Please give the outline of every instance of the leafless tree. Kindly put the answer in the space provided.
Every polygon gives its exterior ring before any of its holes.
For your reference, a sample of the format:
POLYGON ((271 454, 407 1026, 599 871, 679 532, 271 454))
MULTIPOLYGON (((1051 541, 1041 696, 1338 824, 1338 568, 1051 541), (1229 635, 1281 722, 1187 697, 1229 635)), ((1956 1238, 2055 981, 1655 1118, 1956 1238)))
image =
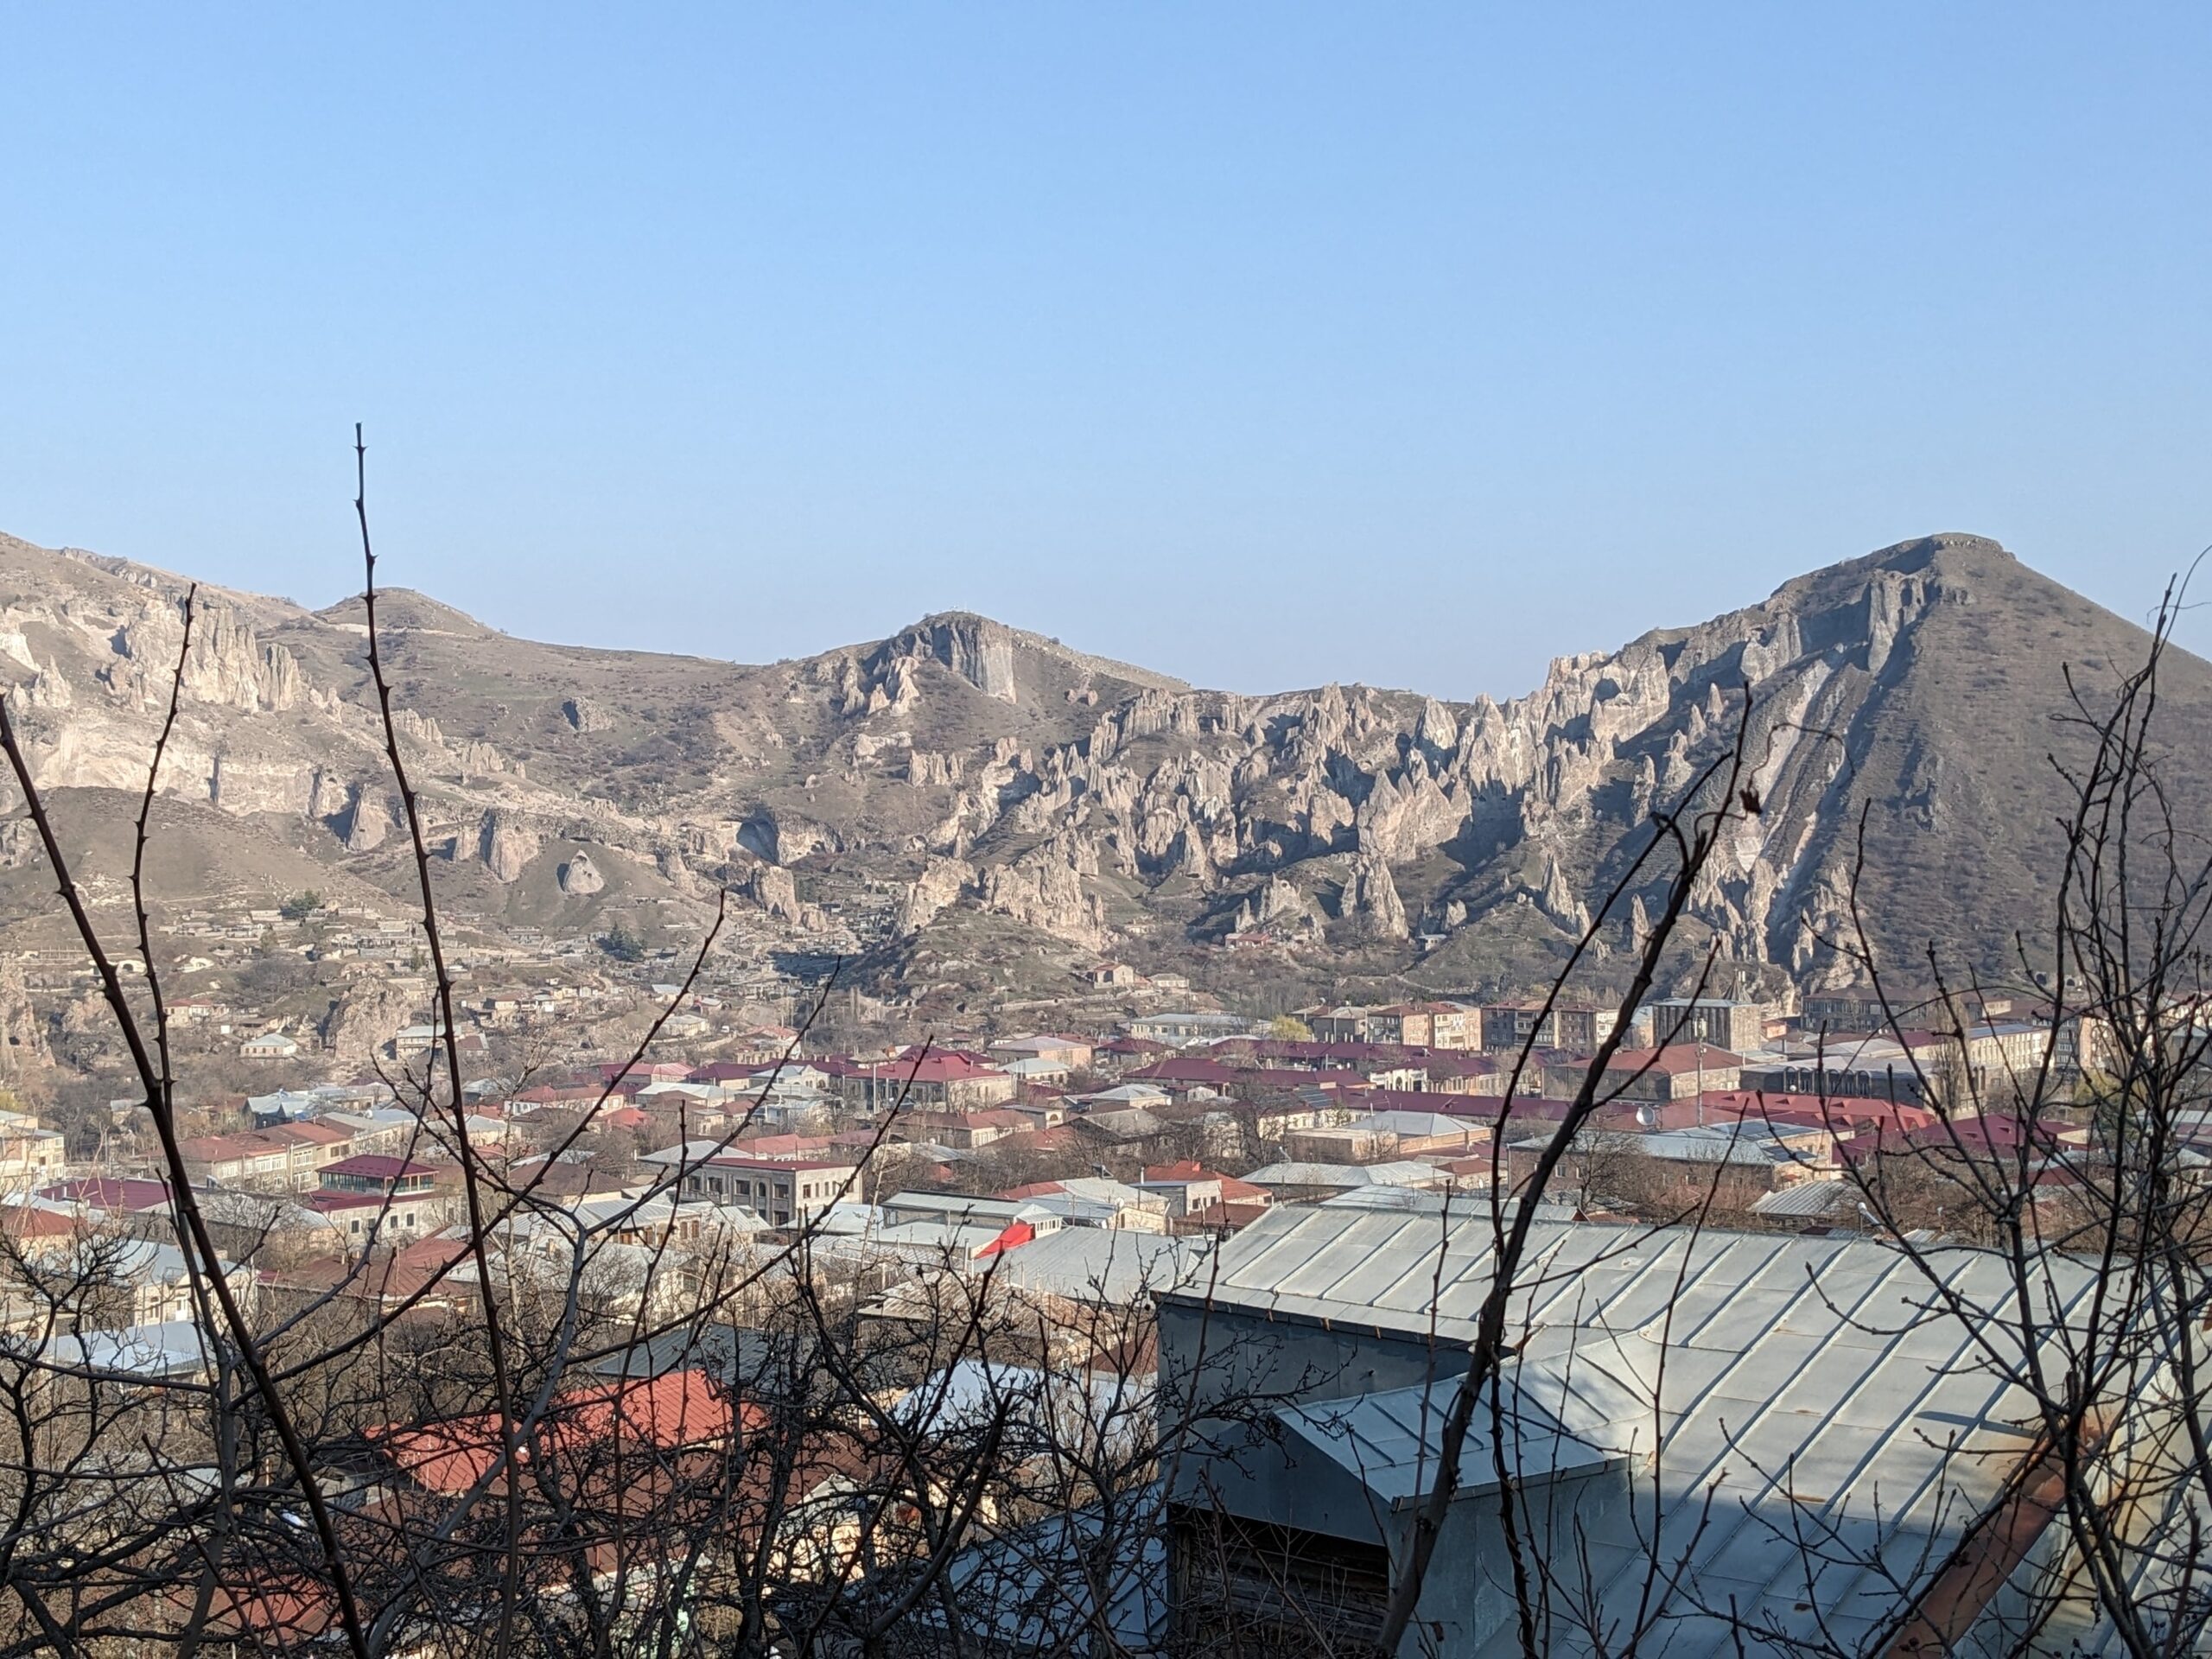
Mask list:
MULTIPOLYGON (((1958 1355, 2025 1425, 2026 1449, 1993 1479, 1936 1464, 1955 1525, 1864 1544, 1816 1503, 1787 1495, 1764 1522, 1802 1564, 1808 1607, 1845 1567, 1892 1593, 1854 1635, 1765 1622, 1700 1578, 1694 1542, 1723 1500, 1667 1497, 1675 1430, 1667 1362, 1680 1294, 1633 1333, 1578 1324, 1581 1280, 1600 1264, 1649 1256, 1680 1293, 1719 1248, 1722 1173, 1656 1185, 1621 1114, 1655 1064, 1622 1058, 1658 988, 1707 989, 1718 950, 1687 946, 1701 887, 1758 801, 1750 717, 1632 849, 1529 1029, 1495 1109, 1488 1192, 1438 1200, 1415 1485, 1400 1544, 1379 1553, 1313 1551, 1208 1496, 1224 1448, 1271 1436, 1334 1379, 1285 1344, 1211 1325, 1223 1244, 1097 1235, 1103 1267, 1050 1277, 1004 1237, 920 1249, 818 1205, 764 1228, 702 1195, 699 1166, 747 1134, 770 1090, 701 1137, 678 1113, 676 1157, 636 1166, 617 1197, 580 1200, 559 1175, 600 1141, 618 1083, 556 1114, 526 1159, 482 1138, 438 895, 434 805, 410 778, 381 641, 363 445, 356 439, 366 665, 411 861, 436 1046, 385 1079, 413 1122, 404 1148, 450 1173, 448 1225, 410 1234, 390 1192, 335 1258, 287 1236, 283 1205, 194 1185, 182 1143, 180 1064, 145 874, 161 775, 185 686, 198 595, 182 600, 183 640, 136 818, 130 898, 137 979, 97 928, 2 696, 0 745, 141 1094, 140 1116, 171 1195, 165 1229, 101 1230, 24 1206, 0 1242, 0 1654, 250 1651, 388 1656, 1115 1654, 1416 1653, 1439 1542, 1471 1471, 1497 1547, 1506 1644, 1525 1654, 1659 1652, 1675 1621, 1702 1619, 1746 1650, 1930 1652, 1972 1638, 1977 1651, 2196 1651, 2212 1611, 2202 1549, 2212 1488, 2202 1382, 2212 1319, 2204 935, 2212 857, 2164 791, 2155 719, 2168 626, 2107 703, 2085 687, 2063 717, 2067 820, 2050 923, 2000 985, 1929 953, 1934 1001, 1889 1017, 1935 1126, 1900 1135, 1837 1123, 1859 1224, 1920 1287, 1919 1318, 1955 1326, 1958 1355), (1572 1433, 1543 1403, 1564 1374, 1528 1341, 1540 1305, 1588 1336, 1586 1358, 1649 1424, 1624 1483, 1630 1573, 1528 1465, 1572 1433), (1608 1032, 1567 1102, 1535 1118, 1522 1089, 1540 1033, 1630 902, 1654 899, 1608 1032), (1550 1203, 1573 1187, 1630 1215, 1570 1251, 1543 1230, 1550 1203), (1195 1351, 1164 1364, 1154 1307, 1164 1298, 1199 1312, 1195 1351), (1485 1276, 1463 1329, 1440 1311, 1473 1252, 1485 1276), (2032 1005, 2033 1052, 1991 1025, 2005 999, 2032 1005), (175 1286, 165 1320, 134 1317, 149 1282, 175 1286)), ((706 972, 720 911, 672 996, 639 1021, 633 1066, 706 972)), ((842 1196, 856 1198, 907 1096, 892 1077, 842 1196)), ((1834 945, 1885 993, 1865 926, 1834 945)), ((978 1179, 1032 1173, 1013 1150, 978 1166, 978 1179)), ((1212 1129, 1153 1146, 1211 1156, 1212 1129)))

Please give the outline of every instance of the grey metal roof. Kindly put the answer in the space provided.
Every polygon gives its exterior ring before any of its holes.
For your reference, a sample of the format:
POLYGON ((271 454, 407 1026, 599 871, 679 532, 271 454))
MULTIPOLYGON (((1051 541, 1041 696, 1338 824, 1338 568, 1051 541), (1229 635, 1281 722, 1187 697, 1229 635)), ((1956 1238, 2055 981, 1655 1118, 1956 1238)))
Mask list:
POLYGON ((1125 1306, 1141 1295, 1204 1285, 1211 1242, 1198 1238, 1178 1238, 1096 1228, 1071 1228, 1006 1250, 993 1270, 996 1282, 1009 1288, 1039 1293, 1103 1306, 1125 1306))
MULTIPOLYGON (((1273 1414, 1287 1428, 1360 1482, 1382 1503, 1395 1510, 1416 1504, 1433 1483, 1439 1402, 1434 1389, 1414 1386, 1281 1408, 1273 1414)), ((1581 1472, 1619 1460, 1620 1454, 1579 1438, 1573 1428, 1523 1389, 1511 1390, 1508 1455, 1516 1478, 1581 1472)), ((1493 1445, 1486 1421, 1477 1420, 1463 1444, 1459 1464, 1461 1496, 1477 1497, 1497 1490, 1493 1445)))
POLYGON ((1812 1179, 1784 1186, 1760 1197, 1751 1207, 1753 1212, 1763 1216, 1817 1218, 1854 1214, 1860 1195, 1857 1185, 1843 1179, 1812 1179))
MULTIPOLYGON (((1941 1311, 1927 1275, 1896 1248, 1877 1240, 1538 1223, 1512 1308, 1512 1387, 1547 1371, 1554 1388, 1595 1351, 1628 1358, 1614 1373, 1656 1380, 1637 1402, 1621 1390, 1567 1412, 1585 1443, 1634 1458, 1645 1507, 1659 1479, 1657 1533, 1694 1592, 1645 1650, 1678 1656, 1735 1651, 1732 1630, 1712 1610, 1733 1607, 1770 1632, 1854 1647, 1897 1607, 1893 1571, 1910 1580, 1962 1533, 2035 1446, 2031 1407, 1980 1363, 1971 1324, 1999 1330, 2012 1282, 1998 1257, 1946 1245, 1927 1257, 1968 1319, 1941 1311)), ((1277 1208, 1224 1243, 1208 1287, 1170 1300, 1268 1316, 1326 1320, 1341 1335, 1371 1327, 1404 1339, 1465 1343, 1490 1283, 1493 1229, 1486 1212, 1441 1227, 1436 1216, 1320 1207, 1277 1208)), ((1639 1594, 1648 1559, 1643 1548, 1592 1541, 1591 1565, 1600 1597, 1639 1594)), ((2082 1264, 2055 1257, 2042 1264, 2054 1317, 2063 1318, 2093 1282, 2082 1264)), ((1436 1423, 1456 1384, 1437 1382, 1427 1414, 1436 1423)))
POLYGON ((1446 1179, 1435 1166, 1411 1160, 1393 1160, 1364 1165, 1290 1161, 1273 1163, 1241 1178, 1253 1185, 1324 1186, 1347 1189, 1370 1185, 1420 1186, 1436 1184, 1446 1179))

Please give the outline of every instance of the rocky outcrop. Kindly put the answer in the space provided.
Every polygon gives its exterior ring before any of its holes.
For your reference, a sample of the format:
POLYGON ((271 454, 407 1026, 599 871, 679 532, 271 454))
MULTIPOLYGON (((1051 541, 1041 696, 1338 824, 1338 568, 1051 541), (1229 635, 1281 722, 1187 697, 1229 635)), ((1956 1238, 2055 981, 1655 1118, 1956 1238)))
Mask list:
POLYGON ((20 868, 43 855, 41 844, 35 825, 28 817, 15 817, 0 822, 0 869, 11 869, 20 868))
POLYGON ((1014 631, 989 619, 966 613, 953 613, 927 618, 880 645, 864 659, 844 658, 831 674, 837 705, 844 713, 910 713, 920 695, 920 683, 913 671, 926 663, 939 665, 991 698, 1010 702, 1019 701, 1014 631))
POLYGON ((485 817, 480 830, 480 849, 483 862, 493 877, 504 884, 518 880, 541 848, 537 833, 518 816, 505 810, 494 810, 485 817))
POLYGON ((582 897, 600 893, 605 887, 605 878, 588 853, 580 849, 573 854, 559 868, 556 879, 562 893, 572 896, 582 897))
POLYGON ((963 763, 959 755, 938 753, 917 748, 908 753, 906 766, 906 780, 917 787, 956 785, 962 781, 963 763))
POLYGON ((344 842, 347 852, 367 852, 379 847, 396 826, 397 820, 384 790, 362 785, 356 788, 348 815, 344 842))
POLYGON ((754 905, 774 918, 797 926, 804 919, 805 912, 798 896, 795 879, 790 871, 772 865, 760 865, 753 869, 743 891, 754 905))
POLYGON ((1032 850, 1010 864, 985 867, 979 871, 979 898, 982 907, 1088 950, 1102 949, 1108 934, 1103 905, 1096 896, 1084 893, 1081 874, 1065 848, 1048 844, 1032 850))
MULTIPOLYGON (((304 700, 308 686, 292 653, 280 645, 264 645, 234 608, 219 601, 203 600, 195 606, 190 647, 183 664, 182 689, 185 696, 200 702, 227 705, 244 711, 290 709, 304 700)), ((182 626, 181 615, 164 607, 121 628, 114 639, 117 653, 130 659, 149 680, 165 687, 175 672, 182 626)))
POLYGON ((339 1065, 362 1065, 370 1063, 396 1033, 409 1023, 414 1009, 410 994, 372 977, 351 983, 327 1012, 318 1028, 322 1045, 339 1065))
POLYGON ((1362 851, 1344 887, 1341 906, 1343 918, 1355 937, 1364 940, 1382 942, 1403 940, 1410 936, 1406 911, 1387 863, 1377 854, 1362 851))
POLYGON ((460 769, 464 775, 505 774, 510 769, 508 762, 497 748, 487 741, 480 739, 470 741, 462 746, 459 753, 460 769))
POLYGON ((24 982, 21 964, 11 957, 0 960, 0 1080, 13 1081, 50 1065, 53 1058, 47 1035, 46 1020, 33 1005, 24 982))
POLYGON ((1236 933, 1251 933, 1266 931, 1291 940, 1315 937, 1319 931, 1319 918, 1311 901, 1296 885, 1280 874, 1271 874, 1261 887, 1243 899, 1232 916, 1230 931, 1236 933))
MULTIPOLYGON (((1921 939, 2014 926, 2043 889, 2027 847, 2050 818, 2044 714, 2066 704, 2063 664, 2127 661, 2141 637, 1969 537, 1916 541, 1787 583, 1766 601, 1704 623, 1557 659, 1528 696, 1461 703, 1344 683, 1262 697, 1198 690, 1096 660, 964 613, 931 617, 882 642, 767 667, 712 669, 638 655, 556 652, 449 624, 409 629, 394 664, 403 753, 439 839, 512 882, 549 834, 588 839, 688 895, 759 859, 785 874, 746 877, 779 925, 809 926, 791 868, 836 896, 861 940, 926 930, 953 906, 1003 915, 1087 946, 1106 936, 1107 906, 1133 936, 1315 935, 1315 892, 1342 906, 1329 931, 1381 941, 1472 928, 1505 906, 1516 934, 1574 936, 1663 813, 1744 734, 1758 815, 1737 825, 1692 900, 1693 919, 1741 959, 1828 976, 1859 822, 1884 868, 1948 874, 1902 886, 1878 912, 1921 939)), ((329 826, 355 855, 384 847, 397 822, 374 698, 361 673, 359 606, 322 613, 204 589, 162 789, 245 817, 302 815, 329 826)), ((0 594, 0 670, 39 781, 55 789, 139 790, 181 645, 181 581, 115 561, 65 558, 6 543, 14 588, 0 594)), ((1632 947, 1661 893, 1645 882, 1598 930, 1599 949, 1632 947)), ((588 894, 606 873, 581 854, 560 866, 562 892, 588 894)), ((387 857, 354 866, 369 880, 392 876, 387 857)), ((2177 753, 2212 752, 2188 733, 2177 753)))
POLYGON ((241 815, 259 812, 279 812, 289 815, 309 816, 318 775, 315 768, 285 760, 263 760, 225 753, 214 756, 210 773, 209 802, 221 810, 241 815))
POLYGON ((957 899, 976 879, 976 868, 963 860, 944 857, 932 858, 903 895, 894 923, 894 931, 901 937, 915 934, 957 899))
POLYGON ((828 826, 794 813, 764 808, 752 815, 739 830, 739 843, 765 861, 779 865, 790 865, 817 851, 837 851, 840 842, 836 832, 828 826))

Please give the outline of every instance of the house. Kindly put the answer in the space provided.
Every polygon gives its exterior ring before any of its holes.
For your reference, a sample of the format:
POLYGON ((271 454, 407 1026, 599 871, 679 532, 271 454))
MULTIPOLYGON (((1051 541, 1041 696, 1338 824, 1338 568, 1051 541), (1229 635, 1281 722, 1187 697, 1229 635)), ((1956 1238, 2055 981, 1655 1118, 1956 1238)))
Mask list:
MULTIPOLYGON (((537 1428, 531 1446, 536 1456, 560 1466, 620 1457, 626 1445, 632 1465, 641 1471, 654 1469, 657 1459, 674 1452, 728 1446, 741 1427, 763 1427, 767 1419, 759 1406, 735 1406, 726 1389, 696 1369, 670 1371, 655 1377, 591 1384, 563 1390, 553 1397, 537 1428)), ((393 1426, 370 1430, 368 1437, 408 1483, 426 1492, 448 1497, 465 1493, 491 1476, 490 1491, 505 1493, 505 1478, 494 1473, 503 1452, 502 1427, 496 1415, 483 1415, 422 1427, 393 1426)))
POLYGON ((1154 1083, 1141 1081, 1127 1081, 1106 1090, 1072 1097, 1073 1103, 1082 1111, 1137 1109, 1150 1110, 1166 1106, 1174 1098, 1169 1090, 1154 1083))
POLYGON ((424 1132, 422 1120, 411 1113, 396 1107, 372 1107, 364 1110, 331 1111, 324 1113, 319 1121, 349 1133, 354 1153, 400 1154, 418 1144, 424 1132))
POLYGON ((802 1225, 840 1200, 859 1195, 859 1166, 840 1160, 762 1158, 731 1151, 715 1153, 684 1165, 680 1189, 684 1196, 747 1206, 776 1227, 802 1225))
MULTIPOLYGON (((1366 1011, 1359 1035, 1341 1040, 1363 1040, 1369 1043, 1459 1050, 1478 1046, 1471 1039, 1480 1033, 1479 1014, 1448 1001, 1395 1005, 1366 1011)), ((1320 1039, 1323 1033, 1317 1028, 1314 1035, 1320 1039)))
POLYGON ((66 1162, 66 1141, 62 1132, 43 1128, 37 1116, 16 1110, 0 1110, 0 1188, 16 1189, 59 1176, 66 1162))
MULTIPOLYGON (((175 1243, 147 1238, 102 1236, 79 1227, 60 1217, 71 1230, 53 1247, 28 1254, 10 1279, 27 1274, 38 1288, 14 1282, 0 1287, 0 1325, 16 1332, 73 1327, 80 1332, 118 1332, 194 1319, 195 1277, 184 1253, 175 1243)), ((253 1284, 251 1271, 218 1257, 217 1268, 242 1300, 250 1303, 253 1284)))
POLYGON ((884 1198, 876 1207, 882 1224, 897 1226, 918 1220, 987 1227, 1001 1231, 1017 1224, 1028 1226, 1037 1236, 1058 1231, 1064 1223, 1046 1209, 1022 1199, 1003 1197, 984 1197, 956 1193, 904 1192, 884 1198))
MULTIPOLYGON (((1600 1083, 1603 1096, 1624 1100, 1664 1101, 1694 1098, 1708 1091, 1733 1091, 1740 1086, 1741 1062, 1737 1053, 1697 1042, 1644 1050, 1623 1049, 1616 1052, 1600 1083)), ((1580 1068, 1569 1068, 1578 1088, 1583 1075, 1580 1068)))
POLYGON ((1312 1014, 1306 1021, 1315 1040, 1323 1043, 1352 1043, 1364 1041, 1368 1009, 1345 1004, 1312 1014))
POLYGON ((270 1032, 251 1038, 240 1045, 239 1052, 242 1058, 255 1060, 285 1060, 296 1057, 300 1052, 300 1045, 296 1039, 280 1032, 270 1032))
POLYGON ((1093 1058, 1093 1046, 1088 1039, 1055 1034, 1033 1034, 1000 1039, 989 1044, 989 1053, 1001 1058, 1001 1063, 1022 1060, 1032 1060, 1052 1064, 1070 1071, 1088 1070, 1093 1058))
POLYGON ((1020 1087, 1014 1077, 963 1051, 912 1048, 889 1060, 864 1062, 837 1060, 822 1062, 822 1068, 847 1106, 867 1110, 899 1107, 917 1107, 964 1110, 1000 1105, 1012 1099, 1020 1087))
POLYGON ((1709 997, 1654 999, 1644 1005, 1652 1042, 1656 1044, 1700 1043, 1738 1053, 1761 1049, 1767 1044, 1770 1012, 1765 1004, 1749 1001, 1709 997))
POLYGON ((304 1199, 306 1206, 340 1227, 349 1243, 362 1243, 378 1236, 420 1236, 449 1223, 461 1206, 454 1191, 455 1166, 420 1163, 401 1156, 359 1154, 325 1166, 320 1173, 320 1186, 304 1199))
POLYGON ((1133 1038, 1173 1044, 1186 1044, 1252 1034, 1255 1023, 1241 1016, 1220 1012, 1201 1010, 1158 1013, 1128 1020, 1126 1031, 1133 1038))
POLYGON ((1093 965, 1083 970, 1081 976, 1086 983, 1095 988, 1132 988, 1143 983, 1142 977, 1131 965, 1116 961, 1093 965))
POLYGON ((1137 1185, 1143 1191, 1159 1195, 1166 1202, 1166 1218, 1173 1231, 1176 1224, 1231 1203, 1264 1207, 1273 1200, 1268 1189, 1208 1169, 1193 1160, 1145 1167, 1137 1185))
POLYGON ((1042 1130, 1053 1128, 1067 1122, 1071 1106, 1066 1098, 1044 1090, 1023 1094, 1008 1102, 1006 1109, 1020 1112, 1030 1121, 1033 1129, 1042 1130))
POLYGON ((1033 1116, 1008 1107, 985 1110, 900 1112, 894 1121, 898 1139, 910 1142, 925 1142, 957 1150, 976 1150, 1014 1136, 1033 1134, 1039 1126, 1033 1116))
POLYGON ((259 1129, 308 1117, 328 1103, 315 1091, 281 1089, 264 1095, 246 1097, 245 1109, 250 1127, 259 1129))
POLYGON ((174 1224, 168 1183, 159 1179, 104 1176, 64 1179, 39 1188, 36 1196, 45 1202, 76 1210, 92 1219, 104 1221, 121 1228, 143 1217, 165 1236, 173 1236, 174 1224))
POLYGON ((1281 1141, 1287 1159, 1325 1162, 1365 1163, 1435 1153, 1457 1153, 1490 1139, 1489 1128, 1471 1119, 1421 1109, 1382 1109, 1358 1114, 1345 1122, 1286 1132, 1281 1141))
POLYGON ((1083 1177, 1024 1184, 1000 1195, 1009 1199, 1038 1205, 1068 1225, 1150 1233, 1166 1232, 1169 1204, 1166 1196, 1103 1177, 1083 1177))
POLYGON ((0 1204, 0 1235, 5 1235, 10 1261, 32 1262, 55 1258, 73 1251, 86 1231, 85 1217, 71 1206, 32 1199, 13 1198, 0 1204))
MULTIPOLYGON (((1618 1650, 1605 1632, 1662 1630, 1668 1659, 1733 1659, 1745 1652, 2011 1652, 1998 1620, 2024 1603, 2031 1574, 2066 1567, 2067 1524, 2040 1493, 2056 1476, 2005 1373, 2012 1276, 2005 1257, 1936 1244, 1929 1268, 1881 1242, 1670 1227, 1624 1238, 1619 1227, 1538 1219, 1506 1319, 1516 1343, 1510 1364, 1459 1446, 1458 1475, 1400 1656, 1503 1659, 1529 1649, 1567 1659, 1618 1650), (1573 1564, 1548 1575, 1524 1635, 1495 1471, 1512 1469, 1519 1558, 1573 1564), (1926 1633, 1913 1642, 1890 1638, 1916 1612, 1926 1633)), ((1440 1357, 1465 1355, 1492 1285, 1494 1222, 1480 1207, 1463 1217, 1323 1208, 1274 1211, 1222 1243, 1205 1284, 1157 1297, 1162 1374, 1188 1377, 1198 1418, 1167 1495, 1173 1646, 1201 1651, 1221 1633, 1291 1646, 1319 1631, 1338 1652, 1371 1645, 1414 1521, 1432 1489, 1457 1381, 1440 1357)), ((2037 1266, 2037 1304, 2062 1323, 2095 1290, 2094 1265, 2052 1257, 2037 1266)), ((2059 1625, 2102 1651, 2078 1599, 2059 1625)))
POLYGON ((181 1142, 179 1149, 188 1177, 194 1185, 214 1185, 244 1186, 282 1187, 289 1185, 295 1143, 263 1131, 247 1131, 235 1134, 190 1138, 181 1142))

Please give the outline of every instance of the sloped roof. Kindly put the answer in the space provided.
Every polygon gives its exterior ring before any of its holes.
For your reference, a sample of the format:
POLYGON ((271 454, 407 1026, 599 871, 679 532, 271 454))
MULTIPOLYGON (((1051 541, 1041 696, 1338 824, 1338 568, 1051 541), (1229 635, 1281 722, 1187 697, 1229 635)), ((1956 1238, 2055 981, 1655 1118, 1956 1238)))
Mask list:
MULTIPOLYGON (((1554 1389, 1599 1351, 1639 1344, 1664 1352, 1664 1368, 1630 1365, 1633 1376, 1657 1379, 1643 1394, 1576 1405, 1570 1429, 1587 1446, 1637 1454, 1647 1530, 1657 1479, 1656 1527, 1674 1577, 1770 1634, 1857 1648, 1897 1611, 1897 1588, 1877 1562, 1910 1576, 1937 1567, 2036 1450, 2032 1406, 1981 1362, 1977 1343, 2002 1327, 2012 1281, 2003 1259, 1959 1247, 1929 1249, 1929 1262, 1967 1317, 1945 1311, 1925 1273, 1898 1249, 1876 1240, 1538 1223, 1508 1323, 1522 1338, 1508 1371, 1513 1388, 1548 1370, 1554 1389), (1808 1537, 1820 1593, 1806 1594, 1808 1537)), ((1479 1207, 1441 1234, 1437 1216, 1325 1208, 1276 1209, 1224 1243, 1207 1287, 1162 1300, 1282 1320, 1311 1320, 1411 1343, 1470 1341, 1491 1280, 1492 1223, 1479 1207)), ((1647 1557, 1640 1547, 1592 1544, 1597 1592, 1635 1602, 1647 1557)), ((1735 1630, 1692 1608, 1670 1621, 1669 1656, 1734 1653, 1735 1630)), ((2089 1266, 2054 1256, 2039 1263, 2056 1319, 2065 1319, 2095 1281, 2089 1266)), ((1376 1431, 1404 1416, 1386 1401, 1357 1421, 1376 1431)), ((1455 1383, 1444 1380, 1427 1400, 1429 1422, 1440 1422, 1455 1383)))
MULTIPOLYGON (((531 1438, 518 1452, 522 1458, 616 1452, 626 1446, 646 1452, 667 1452, 728 1440, 738 1424, 740 1414, 704 1370, 687 1368, 646 1379, 591 1385, 565 1391, 556 1397, 531 1438)), ((497 1414, 488 1414, 423 1427, 388 1427, 371 1433, 397 1465, 427 1490, 449 1494, 465 1491, 492 1469, 502 1449, 502 1433, 497 1414)), ((747 1404, 741 1414, 749 1427, 763 1420, 760 1408, 747 1404)))

